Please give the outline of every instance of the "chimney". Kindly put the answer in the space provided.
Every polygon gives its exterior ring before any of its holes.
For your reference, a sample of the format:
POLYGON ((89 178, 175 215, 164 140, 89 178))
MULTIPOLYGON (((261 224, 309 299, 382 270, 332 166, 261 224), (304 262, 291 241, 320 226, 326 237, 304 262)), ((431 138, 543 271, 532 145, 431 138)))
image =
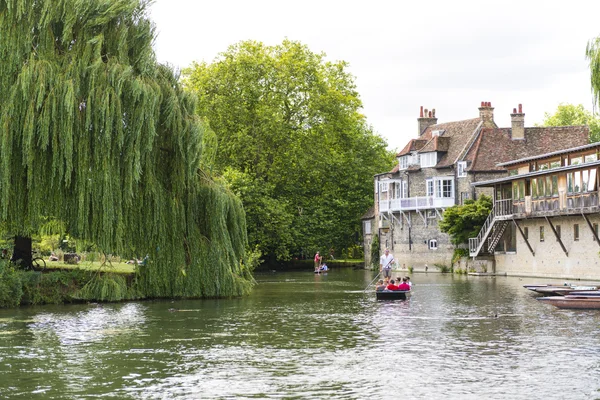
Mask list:
POLYGON ((420 108, 420 115, 418 119, 418 135, 421 136, 427 127, 437 124, 437 118, 435 115, 435 109, 430 110, 424 109, 422 105, 420 108))
POLYGON ((518 113, 517 109, 513 109, 513 113, 511 115, 511 125, 512 129, 511 132, 511 136, 513 140, 525 140, 524 116, 525 115, 522 111, 522 104, 518 104, 518 113))
POLYGON ((481 106, 479 109, 480 117, 483 122, 483 127, 490 128, 495 128, 496 126, 493 119, 493 112, 494 108, 491 106, 491 102, 485 102, 481 101, 481 106))

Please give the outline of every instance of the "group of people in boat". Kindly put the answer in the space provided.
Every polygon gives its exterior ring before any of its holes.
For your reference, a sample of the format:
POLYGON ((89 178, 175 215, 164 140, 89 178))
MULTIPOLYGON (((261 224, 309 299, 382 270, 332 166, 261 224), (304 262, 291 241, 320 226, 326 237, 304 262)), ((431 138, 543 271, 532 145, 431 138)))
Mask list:
POLYGON ((412 282, 410 281, 410 277, 407 276, 403 277, 397 277, 396 280, 385 277, 384 279, 380 279, 377 283, 375 287, 376 291, 410 291, 412 286, 412 282))
POLYGON ((319 251, 317 251, 314 258, 314 272, 317 273, 323 272, 327 272, 329 269, 326 263, 323 258, 323 256, 321 256, 319 251))

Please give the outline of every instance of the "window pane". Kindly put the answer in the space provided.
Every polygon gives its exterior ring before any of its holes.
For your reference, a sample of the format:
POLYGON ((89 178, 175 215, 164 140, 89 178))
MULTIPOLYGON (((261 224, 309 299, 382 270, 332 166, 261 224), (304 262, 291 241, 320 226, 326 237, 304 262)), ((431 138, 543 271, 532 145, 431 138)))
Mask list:
POLYGON ((558 176, 556 175, 552 175, 552 195, 554 196, 558 196, 558 176))
POLYGON ((594 169, 592 169, 588 172, 590 173, 589 178, 587 190, 591 192, 591 191, 595 191, 597 190, 596 179, 596 175, 597 171, 594 167, 594 169))
POLYGON ((537 184, 537 180, 536 179, 532 179, 531 184, 531 193, 533 198, 537 198, 538 196, 537 184))
POLYGON ((585 156, 585 161, 586 163, 589 162, 597 161, 597 155, 595 154, 590 154, 585 156))
POLYGON ((576 171, 573 173, 574 177, 574 184, 573 191, 576 193, 581 192, 581 176, 580 171, 576 171))
POLYGON ((538 183, 538 189, 539 197, 544 197, 545 195, 545 178, 543 177, 537 179, 538 183))
POLYGON ((569 193, 572 193, 574 190, 574 174, 571 172, 567 174, 567 188, 569 193))
POLYGON ((583 160, 583 157, 581 156, 577 157, 575 157, 571 158, 570 163, 570 165, 577 165, 582 164, 583 160))
POLYGON ((560 161, 554 161, 550 162, 550 168, 553 169, 551 168, 556 168, 560 167, 560 161))

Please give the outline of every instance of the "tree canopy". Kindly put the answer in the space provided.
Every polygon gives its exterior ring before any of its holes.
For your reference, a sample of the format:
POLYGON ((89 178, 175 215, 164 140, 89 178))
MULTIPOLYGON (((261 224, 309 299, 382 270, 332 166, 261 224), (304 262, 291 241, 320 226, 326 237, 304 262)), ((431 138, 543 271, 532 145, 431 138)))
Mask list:
POLYGON ((547 112, 544 115, 544 120, 539 126, 563 126, 588 125, 590 130, 589 135, 589 140, 591 143, 600 141, 600 118, 595 114, 585 109, 583 105, 564 104, 560 104, 554 114, 551 114, 547 112))
POLYGON ((145 296, 219 296, 246 293, 253 280, 242 262, 247 242, 244 212, 239 200, 223 187, 215 183, 201 166, 206 164, 204 149, 207 130, 196 114, 196 98, 181 88, 176 74, 168 67, 156 62, 153 50, 154 26, 147 17, 147 0, 0 0, 0 96, 2 100, 0 152, 2 169, 0 176, 0 220, 13 234, 29 236, 49 217, 64 221, 70 235, 94 242, 106 253, 149 255, 150 261, 138 277, 139 288, 145 296))
POLYGON ((448 208, 444 211, 443 218, 439 223, 439 227, 441 231, 450 235, 451 241, 454 245, 467 244, 469 238, 476 237, 485 221, 491 211, 493 206, 491 197, 482 194, 476 201, 471 199, 465 201, 464 205, 456 205, 448 208))
POLYGON ((281 45, 269 46, 253 41, 240 42, 230 47, 212 63, 195 63, 184 72, 185 86, 199 95, 198 113, 206 119, 215 133, 218 156, 215 162, 216 171, 222 174, 235 192, 242 198, 247 216, 249 243, 257 246, 267 258, 286 259, 294 255, 333 248, 339 250, 356 242, 360 231, 360 217, 373 202, 373 174, 392 169, 393 154, 387 151, 385 141, 372 130, 361 113, 362 106, 353 78, 347 71, 347 63, 326 61, 325 55, 312 52, 305 45, 285 39, 281 45))

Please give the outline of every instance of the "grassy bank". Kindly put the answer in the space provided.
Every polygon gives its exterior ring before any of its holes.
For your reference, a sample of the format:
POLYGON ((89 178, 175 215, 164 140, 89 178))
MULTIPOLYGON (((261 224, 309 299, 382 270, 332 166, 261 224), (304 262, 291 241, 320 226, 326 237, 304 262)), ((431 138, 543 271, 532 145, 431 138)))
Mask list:
POLYGON ((122 266, 114 266, 110 268, 97 266, 92 263, 85 263, 81 265, 76 265, 53 263, 48 270, 43 273, 35 271, 26 271, 17 269, 11 264, 5 261, 0 261, 0 308, 15 307, 22 305, 55 304, 90 301, 118 301, 142 298, 136 289, 135 277, 132 273, 132 268, 127 263, 122 266))

